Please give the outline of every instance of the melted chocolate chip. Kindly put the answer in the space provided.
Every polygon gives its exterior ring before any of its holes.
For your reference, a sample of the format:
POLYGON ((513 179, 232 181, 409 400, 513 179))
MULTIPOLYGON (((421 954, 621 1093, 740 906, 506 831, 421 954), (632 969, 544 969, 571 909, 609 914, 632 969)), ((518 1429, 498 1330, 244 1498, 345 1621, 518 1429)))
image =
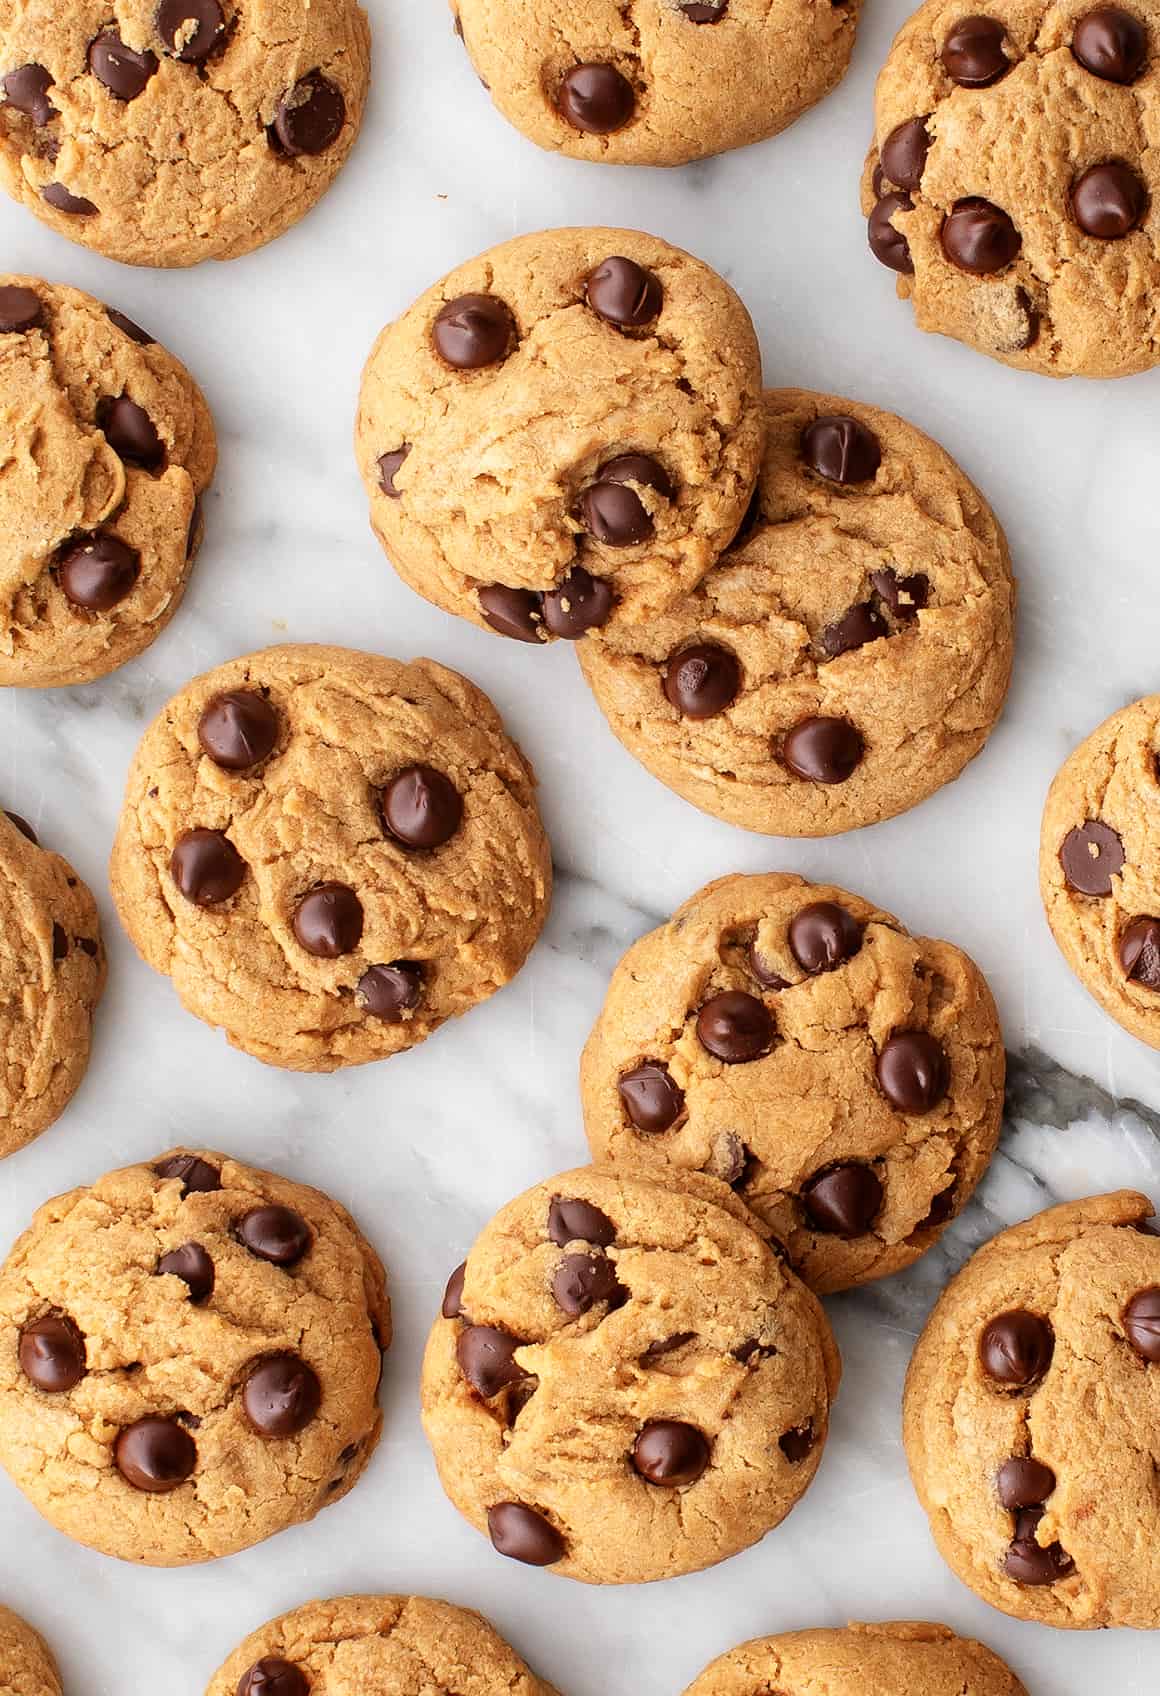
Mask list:
POLYGON ((18 1347, 19 1364, 26 1378, 37 1388, 46 1394, 59 1394, 71 1390, 86 1374, 86 1345, 79 1328, 66 1314, 49 1313, 25 1325, 20 1332, 18 1347))
POLYGON ((107 306, 106 313, 109 319, 121 332, 140 345, 153 345, 155 339, 146 331, 118 310, 107 306))
POLYGON ((684 1110, 684 1093, 673 1080, 667 1068, 658 1061, 646 1061, 620 1076, 618 1083, 618 1092, 628 1118, 637 1130, 647 1134, 666 1132, 676 1123, 684 1110))
POLYGON ((216 1192, 222 1187, 220 1170, 200 1157, 192 1154, 176 1154, 161 1161, 153 1167, 155 1175, 163 1180, 178 1179, 182 1185, 182 1194, 216 1192))
POLYGON ((664 693, 671 705, 684 717, 697 721, 708 719, 727 709, 737 697, 741 687, 742 676, 740 663, 731 652, 718 644, 705 642, 686 647, 668 661, 664 676, 664 693))
POLYGON ((272 127, 276 149, 290 156, 316 156, 322 154, 337 140, 343 129, 346 113, 344 97, 338 86, 316 69, 298 81, 279 102, 272 127))
POLYGON ((822 629, 819 639, 820 648, 828 658, 835 658, 890 634, 886 621, 874 603, 870 601, 854 605, 838 619, 822 629))
POLYGON ((892 130, 882 145, 880 156, 883 175, 899 189, 914 191, 919 190, 931 140, 924 117, 915 117, 900 124, 892 130))
POLYGON ((43 318, 43 308, 41 300, 34 290, 18 285, 0 286, 0 334, 24 333, 40 324, 43 318))
POLYGON ((792 1464, 798 1464, 807 1457, 814 1447, 816 1439, 812 1421, 807 1421, 803 1424, 787 1431, 779 1437, 779 1446, 788 1461, 792 1464))
POLYGON ((377 462, 380 489, 391 499, 401 499, 401 492, 396 486, 395 477, 411 451, 411 444, 405 443, 400 448, 387 452, 380 456, 377 462))
POLYGON ((1121 240, 1142 223, 1148 204, 1148 192, 1138 173, 1122 161, 1109 161, 1091 166, 1073 184, 1071 190, 1071 208, 1077 224, 1085 234, 1102 241, 1121 240))
POLYGON ((448 842, 459 830, 463 815, 462 797, 450 780, 440 771, 426 764, 417 764, 401 770, 382 790, 380 801, 382 823, 388 834, 407 847, 418 849, 434 849, 448 842))
POLYGON ((846 485, 870 481, 874 478, 881 463, 881 447, 876 434, 858 419, 842 415, 823 415, 812 422, 803 432, 800 445, 802 458, 811 469, 827 480, 846 485))
POLYGON ((364 911, 358 896, 349 886, 335 882, 327 882, 318 886, 303 896, 293 914, 292 927, 296 940, 306 952, 317 958, 334 959, 353 952, 361 941, 364 925, 364 911))
POLYGON ((942 63, 949 76, 957 83, 966 87, 981 88, 990 86, 1007 74, 1012 64, 1003 52, 1004 26, 999 20, 985 15, 972 15, 956 23, 946 36, 940 55, 942 63))
POLYGON ((515 1351, 523 1345, 521 1340, 501 1328, 483 1325, 475 1325, 466 1327, 459 1335, 456 1349, 458 1364, 464 1376, 482 1398, 489 1401, 503 1389, 525 1378, 528 1374, 514 1359, 515 1351))
POLYGON ((798 910, 790 921, 787 934, 790 951, 803 970, 811 974, 831 971, 855 955, 862 948, 863 926, 845 908, 834 902, 822 901, 809 904, 798 910))
POLYGON ((1073 892, 1095 897, 1103 897, 1111 894, 1113 877, 1122 869, 1125 859, 1121 838, 1111 827, 1098 820, 1089 820, 1069 831, 1059 850, 1059 858, 1067 885, 1073 892))
POLYGON ((575 1254, 564 1257, 553 1278, 552 1291, 557 1306, 570 1317, 577 1317, 586 1313, 598 1304, 621 1305, 624 1293, 611 1262, 600 1255, 575 1254))
POLYGON ((281 1204, 269 1204, 248 1211, 238 1222, 236 1231, 240 1241, 255 1258, 288 1268, 300 1263, 311 1247, 312 1233, 305 1219, 295 1210, 281 1204))
POLYGON ((871 583, 876 593, 897 622, 910 622, 916 618, 919 611, 927 606, 931 584, 924 573, 900 576, 891 568, 885 568, 871 573, 871 583))
POLYGON ((662 1419, 655 1419, 647 1422, 636 1436, 631 1457, 633 1466, 639 1475, 653 1485, 673 1488, 691 1485, 701 1477, 709 1464, 710 1448, 708 1440, 698 1428, 685 1422, 662 1419))
POLYGON ((862 1235, 869 1229, 882 1204, 883 1187, 871 1166, 856 1162, 845 1162, 833 1166, 811 1178, 802 1188, 802 1202, 812 1224, 820 1231, 846 1238, 862 1235))
POLYGON ((624 127, 634 115, 636 98, 632 84, 612 65, 589 62, 574 66, 563 77, 557 95, 557 106, 561 114, 574 129, 586 133, 602 135, 612 133, 624 127))
POLYGON ((520 1503, 502 1502, 489 1507, 487 1515, 488 1531, 493 1545, 499 1553, 526 1564, 537 1566, 551 1565, 562 1558, 566 1551, 566 1545, 562 1536, 543 1515, 520 1503))
POLYGON ((545 624, 553 635, 569 640, 577 640, 589 630, 603 626, 612 612, 614 599, 610 585, 602 579, 594 577, 583 568, 576 565, 556 590, 544 594, 543 613, 545 624))
POLYGON ((95 37, 88 48, 88 64, 92 73, 108 92, 124 103, 138 98, 158 69, 158 60, 151 51, 137 51, 127 47, 115 29, 107 28, 95 37))
POLYGON ((72 194, 65 185, 55 182, 47 185, 40 191, 44 201, 58 211, 71 216, 88 216, 96 214, 98 208, 85 197, 72 194))
POLYGON ((58 560, 57 569, 61 589, 72 604, 85 611, 101 612, 110 610, 124 600, 134 588, 142 565, 138 551, 110 533, 95 533, 80 537, 66 548, 58 560))
POLYGON ((1021 237, 1009 215, 1002 209, 980 197, 969 197, 957 201, 943 221, 940 237, 943 252, 950 262, 968 274, 980 276, 994 274, 1002 270, 1015 259, 1021 249, 1021 237))
POLYGON ((1057 1541, 1043 1548, 1035 1539, 1035 1530, 1042 1516, 1042 1509, 1032 1508, 1019 1512, 1016 1517, 1015 1534, 1004 1561, 1004 1572, 1017 1583, 1028 1586, 1049 1585, 1067 1576, 1074 1570, 1074 1562, 1057 1541))
POLYGON ((386 1023, 393 1024, 403 1022, 405 1015, 417 1006, 422 996, 424 973, 422 965, 416 962, 397 961, 392 963, 372 966, 360 977, 356 992, 359 1002, 368 1013, 386 1023))
POLYGON ((707 1051, 727 1064, 750 1063, 768 1054, 773 1046, 776 1034, 776 1026, 772 1015, 761 1000, 742 991, 725 991, 710 998, 700 1009, 696 1023, 697 1037, 707 1051))
POLYGON ((263 1657, 244 1673, 236 1688, 236 1696, 307 1696, 310 1686, 308 1679, 299 1667, 281 1657, 263 1657))
POLYGON ((1008 1388, 1025 1389, 1037 1383, 1046 1373, 1051 1363, 1054 1347, 1053 1332, 1047 1320, 1024 1309, 1014 1309, 998 1315, 987 1324, 980 1337, 979 1356, 981 1367, 987 1376, 1008 1388))
POLYGON ((1133 83, 1144 68, 1148 51, 1148 36, 1144 25, 1137 17, 1116 6, 1100 6, 1077 20, 1073 33, 1072 52, 1077 61, 1092 74, 1104 80, 1123 85, 1133 83))
POLYGON ((462 1302, 466 1268, 466 1262, 462 1262, 451 1274, 445 1287, 441 1305, 441 1313, 444 1318, 455 1319, 463 1316, 462 1302))
POLYGON ((120 1474, 131 1487, 147 1493, 167 1493, 177 1488, 192 1475, 198 1461, 195 1441, 175 1419, 151 1416, 137 1420, 120 1431, 113 1446, 113 1457, 120 1474))
POLYGON ((1045 1502, 1056 1486, 1055 1473, 1047 1466, 1031 1457, 1013 1457, 1003 1463, 998 1472, 996 1486, 999 1499, 1004 1508, 1012 1511, 1037 1506, 1045 1502))
POLYGON ((906 1031, 893 1034, 884 1045, 878 1057, 876 1071, 879 1086, 887 1099, 899 1112, 910 1115, 920 1115, 930 1112, 946 1095, 950 1082, 950 1067, 945 1051, 935 1037, 924 1031, 906 1031))
POLYGON ((233 772, 250 770, 267 758, 278 740, 279 722, 275 709, 261 693, 246 689, 235 689, 215 695, 203 710, 198 723, 198 741, 203 751, 221 768, 233 772))
POLYGON ((165 458, 165 448, 153 423, 146 411, 122 393, 120 397, 104 399, 97 408, 97 422, 110 446, 124 462, 149 470, 157 469, 165 458))
POLYGON ((315 1418, 321 1405, 322 1391, 318 1377, 308 1364, 292 1353, 279 1353, 259 1360, 248 1373, 242 1392, 242 1403, 247 1420, 258 1435, 269 1438, 281 1438, 297 1434, 315 1418))
POLYGON ((203 1303, 212 1293, 215 1281, 215 1268, 212 1259, 202 1245, 194 1242, 188 1242, 168 1252, 159 1259, 156 1269, 157 1275, 173 1275, 186 1284, 189 1292, 188 1299, 195 1304, 203 1303))
POLYGON ((21 112, 40 128, 56 116, 56 111, 48 96, 48 91, 53 85, 53 79, 45 67, 36 63, 29 63, 5 75, 2 80, 4 103, 21 112))
POLYGON ((581 494, 577 515, 587 531, 604 544, 615 547, 636 545, 650 539, 655 533, 654 520, 631 484, 649 488, 666 498, 671 498, 672 486, 665 471, 655 459, 643 454, 623 454, 601 466, 597 473, 597 480, 581 494))
POLYGON ((621 329, 643 328, 656 319, 662 310, 663 294, 661 284, 654 274, 632 260, 622 256, 612 256, 605 260, 590 273, 586 285, 587 304, 602 318, 621 329))
POLYGON ((477 597, 484 620, 496 632, 509 638, 531 643, 544 641, 543 595, 538 592, 497 583, 479 588, 477 597))
POLYGON ((904 275, 913 274, 914 266, 906 236, 895 228, 891 220, 896 212, 913 210, 913 202, 905 192, 883 194, 877 201, 868 218, 867 227, 868 244, 875 258, 886 267, 904 275))
POLYGON ((1150 991, 1160 992, 1160 919, 1148 916, 1138 916, 1131 919, 1120 936, 1118 947, 1119 960, 1127 978, 1135 981, 1150 991))
POLYGON ((458 297, 445 304, 436 317, 432 330, 432 338, 436 351, 453 368, 461 370, 481 369, 503 361, 514 347, 517 337, 516 325, 510 309, 504 301, 493 295, 474 293, 458 297))
POLYGON ((225 18, 217 0, 160 0, 155 19, 156 29, 169 53, 181 63, 201 63, 211 56, 224 40, 225 18))
POLYGON ((184 833, 177 840, 170 856, 170 871, 174 884, 185 899, 202 908, 215 906, 231 898, 241 888, 246 876, 247 865, 224 832, 199 827, 184 833))
POLYGON ((804 780, 825 784, 838 784, 848 780, 862 760, 864 745, 861 733, 848 721, 838 717, 812 716, 801 721, 785 734, 782 744, 782 759, 791 772, 804 780))
POLYGON ((600 1247, 608 1247, 616 1241, 616 1226, 599 1208, 579 1198, 554 1197, 550 1204, 547 1225, 548 1235, 551 1241, 562 1248, 575 1241, 584 1241, 600 1247))
POLYGON ((1131 1346, 1140 1358, 1150 1363, 1160 1363, 1160 1286, 1150 1286, 1135 1293, 1124 1307, 1123 1318, 1125 1333, 1131 1346))

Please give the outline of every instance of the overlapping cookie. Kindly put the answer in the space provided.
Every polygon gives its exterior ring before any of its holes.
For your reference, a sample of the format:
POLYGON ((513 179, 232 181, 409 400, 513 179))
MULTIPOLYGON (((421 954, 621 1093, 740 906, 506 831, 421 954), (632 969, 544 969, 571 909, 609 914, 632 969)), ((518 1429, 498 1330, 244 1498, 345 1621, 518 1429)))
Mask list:
POLYGON ((878 1624, 851 1624, 848 1628, 801 1630, 752 1640, 718 1657, 690 1685, 684 1696, 763 1696, 770 1692, 801 1692, 801 1696, 1028 1696, 1022 1684, 1000 1658, 978 1642, 958 1636, 945 1626, 924 1622, 902 1621, 878 1624))

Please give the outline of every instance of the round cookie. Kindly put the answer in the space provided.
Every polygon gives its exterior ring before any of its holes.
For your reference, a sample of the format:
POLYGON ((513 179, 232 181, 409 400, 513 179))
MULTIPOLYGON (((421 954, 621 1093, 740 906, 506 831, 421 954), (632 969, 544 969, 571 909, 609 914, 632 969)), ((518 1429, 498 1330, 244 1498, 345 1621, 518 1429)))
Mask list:
POLYGON ((61 1115, 80 1084, 88 1064, 93 1013, 105 985, 106 963, 98 913, 90 891, 62 857, 40 847, 25 820, 0 812, 0 1159, 32 1141, 61 1115))
POLYGON ((751 1640, 715 1659, 689 1686, 684 1696, 766 1696, 774 1690, 781 1696, 1028 1696, 1024 1686, 997 1656, 977 1641, 961 1638, 944 1625, 905 1621, 876 1624, 854 1623, 844 1629, 803 1630, 751 1640))
POLYGON ((838 888, 809 884, 793 874, 727 876, 698 891, 664 924, 635 943, 618 965, 580 1063, 585 1128, 596 1163, 680 1183, 701 1172, 724 1183, 766 1224, 805 1283, 823 1294, 899 1271, 925 1253, 969 1199, 996 1147, 1002 1116, 1006 1056, 993 999, 974 962, 948 942, 911 937, 893 916, 838 888))
POLYGON ((9 1696, 63 1696, 59 1674, 50 1651, 41 1636, 19 1616, 0 1604, 0 1688, 9 1696))
POLYGON ((171 977, 184 1005, 257 1059, 296 1070, 323 1071, 383 1058, 422 1041, 445 1020, 478 1004, 515 976, 542 927, 552 883, 549 850, 535 803, 533 775, 487 698, 470 681, 427 659, 406 663, 335 647, 291 644, 244 656, 192 681, 165 706, 144 736, 133 762, 111 864, 112 891, 124 925, 148 964, 171 977))
POLYGON ((1002 707, 1011 670, 1015 592, 1004 533, 980 493, 939 446, 899 417, 837 397, 790 389, 766 393, 767 446, 757 494, 741 535, 713 571, 670 612, 627 630, 619 623, 600 632, 579 650, 583 671, 616 737, 665 785, 710 814, 755 831, 786 836, 827 836, 905 812, 956 776, 984 743, 1002 707))
POLYGON ((26 276, 0 276, 0 415, 10 447, 0 501, 0 686, 57 686, 93 681, 137 655, 155 639, 179 606, 201 533, 199 501, 213 475, 217 454, 213 422, 201 391, 183 365, 124 315, 77 290, 26 276))
POLYGON ((1067 962, 1087 990, 1122 1027, 1154 1048, 1160 1048, 1160 695, 1152 695, 1110 716, 1068 758, 1050 786, 1043 817, 1040 852, 1040 889, 1050 928, 1067 962))
POLYGON ((1145 1224, 1154 1209, 1145 1195, 1122 1192, 1054 1207, 996 1236, 979 1251, 944 1291, 919 1339, 908 1374, 904 1400, 904 1438, 912 1479, 940 1552, 959 1578, 992 1606, 1019 1618, 1064 1628, 1160 1627, 1160 1512, 1154 1480, 1160 1465, 1160 1241, 1145 1224))
POLYGON ((989 0, 981 13, 958 0, 926 0, 900 30, 877 81, 874 137, 861 188, 871 251, 898 276, 898 296, 912 300, 918 327, 955 338, 1007 364, 1053 376, 1115 377, 1160 363, 1160 155, 1154 143, 1160 112, 1160 0, 1129 0, 1109 6, 1088 0, 989 0))
POLYGON ((0 181, 10 194, 60 234, 120 262, 175 268, 245 254, 284 232, 309 210, 329 186, 354 144, 365 103, 369 76, 369 25, 357 0, 62 0, 54 5, 19 6, 0 19, 0 181))
POLYGON ((700 1570, 752 1545, 781 1521, 805 1491, 820 1461, 840 1372, 836 1346, 819 1303, 736 1209, 735 1214, 703 1196, 587 1168, 541 1183, 499 1211, 453 1276, 427 1345, 421 1381, 422 1417, 444 1488, 456 1507, 504 1555, 590 1583, 637 1583, 700 1570))
POLYGON ((613 0, 451 0, 457 28, 496 107, 517 128, 544 149, 604 163, 674 166, 743 146, 780 132, 836 86, 847 70, 858 24, 859 0, 803 6, 787 0, 642 0, 628 8, 613 0))
POLYGON ((395 1692, 400 1696, 436 1691, 467 1691, 473 1696, 555 1696, 553 1689, 538 1678, 480 1614, 442 1601, 412 1596, 355 1595, 308 1603, 268 1623, 246 1639, 211 1679, 205 1696, 348 1696, 355 1691, 395 1692))
POLYGON ((503 635, 529 642, 577 638, 602 624, 649 621, 698 582, 737 529, 753 490, 762 448, 760 358, 751 320, 733 290, 704 263, 652 236, 613 228, 555 229, 510 241, 451 272, 379 336, 364 370, 355 445, 375 532, 403 580, 433 603, 503 635))
POLYGON ((175 1566, 226 1556, 311 1517, 352 1488, 377 1444, 382 1420, 376 1393, 391 1322, 382 1265, 344 1209, 316 1190, 215 1154, 178 1149, 153 1163, 118 1170, 42 1205, 0 1271, 0 1462, 32 1503, 58 1530, 105 1554, 148 1565, 175 1566))

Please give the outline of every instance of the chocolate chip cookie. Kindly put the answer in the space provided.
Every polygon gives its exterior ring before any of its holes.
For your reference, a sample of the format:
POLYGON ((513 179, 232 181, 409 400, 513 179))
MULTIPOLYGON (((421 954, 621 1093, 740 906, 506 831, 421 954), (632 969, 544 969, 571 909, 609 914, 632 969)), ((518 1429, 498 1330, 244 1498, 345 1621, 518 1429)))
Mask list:
POLYGON ((1113 377, 1144 370, 1160 362, 1160 164, 1154 129, 1160 90, 1160 2, 1129 0, 1124 4, 1000 0, 977 13, 959 0, 926 0, 899 32, 877 83, 874 139, 861 186, 871 251, 898 276, 898 295, 913 302, 919 328, 952 336, 1009 365, 1057 376, 1113 377))
POLYGON ((354 1691, 403 1693, 469 1691, 475 1696, 555 1696, 553 1689, 538 1678, 480 1614, 445 1602, 412 1596, 357 1595, 309 1603, 268 1623, 246 1639, 212 1678, 205 1696, 350 1696, 354 1691))
POLYGON ((444 1488, 458 1509, 503 1554, 592 1584, 642 1582, 703 1569, 755 1543, 782 1520, 804 1492, 819 1465, 841 1366, 821 1305, 744 1219, 700 1195, 588 1168, 563 1174, 526 1192, 495 1215, 451 1280, 428 1342, 420 1385, 423 1420, 444 1488))
POLYGON ((906 1621, 877 1624, 853 1623, 845 1629, 803 1630, 752 1640, 715 1659, 689 1687, 684 1696, 764 1696, 774 1691, 813 1696, 1028 1696, 1024 1686, 996 1655, 976 1641, 959 1637, 945 1626, 931 1623, 906 1621))
POLYGON ((176 267, 242 255, 281 234, 305 214, 329 186, 351 149, 361 120, 369 76, 369 27, 356 0, 151 0, 64 0, 61 4, 8 7, 0 19, 0 181, 10 194, 60 234, 111 258, 138 265, 176 267))
POLYGON ((180 603, 201 531, 199 502, 213 475, 217 453, 212 418, 199 388, 183 365, 122 313, 77 290, 28 276, 0 276, 0 418, 8 447, 0 494, 0 686, 56 686, 91 681, 139 654, 160 633, 180 603))
POLYGON ((19 815, 0 814, 0 1159, 32 1141, 61 1115, 80 1084, 88 1064, 93 1014, 104 987, 106 966, 98 913, 90 891, 61 856, 40 847, 32 828, 19 815))
POLYGON ((716 568, 683 600, 645 625, 608 627, 579 650, 584 673, 617 738, 663 783, 704 811, 751 830, 786 836, 825 836, 888 818, 911 807, 954 778, 982 747, 1002 707, 1011 670, 1015 594, 1003 531, 980 493, 939 446, 900 418, 858 403, 796 389, 766 393, 767 447, 755 500, 740 535, 716 568))
POLYGON ((355 446, 376 533, 402 578, 428 600, 503 635, 530 643, 579 637, 602 625, 651 621, 700 580, 740 524, 753 489, 761 456, 760 359, 750 318, 735 294, 708 266, 654 237, 621 229, 557 229, 507 242, 452 272, 380 335, 364 371, 355 446))
POLYGON ((1108 717, 1069 757, 1051 784, 1043 816, 1040 855, 1040 889, 1050 928, 1066 960, 1086 989, 1121 1026, 1154 1048, 1160 1046, 1160 697, 1153 694, 1108 717))
POLYGON ((1154 1209, 1147 1197, 1127 1191, 1054 1207, 992 1238, 943 1292, 918 1342, 908 1375, 904 1403, 904 1438, 912 1477, 940 1551, 959 1578, 991 1605, 1020 1618, 1061 1627, 1160 1627, 1160 1514, 1155 1483, 1160 1464, 1160 1241, 1145 1224, 1154 1209))
POLYGON ((605 163, 674 166, 739 147, 778 133, 836 86, 848 67, 858 22, 859 0, 802 7, 785 0, 616 0, 451 0, 457 28, 496 107, 517 128, 547 150, 605 163))
POLYGON ((63 1696, 57 1668, 48 1647, 38 1633, 14 1612, 0 1604, 0 1688, 9 1696, 63 1696))
POLYGON ((540 931, 550 894, 551 858, 535 802, 533 774, 485 696, 465 678, 426 659, 406 663, 334 647, 297 644, 245 656, 192 681, 165 706, 144 737, 132 764, 111 866, 112 891, 124 925, 147 963, 170 977, 188 1010, 225 1031, 230 1043, 273 1065, 321 1072, 386 1057, 425 1039, 441 1022, 478 1004, 516 974, 540 931))
POLYGON ((352 1488, 378 1442, 381 1420, 376 1391, 391 1324, 382 1265, 344 1209, 316 1190, 213 1153, 177 1149, 150 1164, 125 1168, 44 1204, 0 1271, 0 1461, 31 1502, 58 1530, 106 1554, 148 1565, 175 1566, 226 1556, 311 1517, 352 1488))
POLYGON ((1006 1058, 993 999, 974 962, 948 942, 910 937, 898 920, 857 896, 786 873, 725 877, 696 893, 663 925, 635 943, 619 964, 581 1060, 581 1089, 588 1138, 596 1163, 660 1179, 703 1173, 728 1185, 768 1227, 806 1283, 823 1294, 867 1282, 908 1266, 930 1247, 972 1194, 995 1148, 1001 1123, 1006 1058))

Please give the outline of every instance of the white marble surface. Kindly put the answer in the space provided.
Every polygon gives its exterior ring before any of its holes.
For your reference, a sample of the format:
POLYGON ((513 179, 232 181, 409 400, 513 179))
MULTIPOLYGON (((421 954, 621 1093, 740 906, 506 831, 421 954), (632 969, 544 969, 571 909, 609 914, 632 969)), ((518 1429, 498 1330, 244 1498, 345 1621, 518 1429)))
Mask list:
POLYGON ((914 1335, 949 1266, 998 1227, 1058 1197, 1130 1183, 1160 1191, 1160 1086, 1156 1057, 1111 1026, 1068 975, 1047 934, 1036 895, 1036 825, 1045 786, 1066 751, 1111 709, 1158 685, 1160 372, 1113 385, 1049 384, 919 333, 866 249, 855 195, 875 73, 908 0, 871 0, 849 79, 782 139, 676 174, 606 170, 542 156, 501 122, 478 87, 438 0, 372 0, 377 82, 362 141, 341 181, 305 224, 265 251, 229 265, 171 274, 124 270, 60 241, 6 201, 0 207, 0 264, 76 283, 117 304, 185 358, 207 389, 219 425, 223 462, 207 508, 207 541, 182 612, 145 658, 92 688, 0 697, 0 795, 73 859, 101 898, 112 963, 90 1076, 65 1119, 0 1171, 0 1240, 7 1244, 46 1195, 179 1140, 217 1144, 325 1186, 354 1208, 391 1267, 398 1331, 385 1376, 386 1440, 354 1495, 309 1525, 216 1566, 175 1572, 135 1570, 68 1544, 0 1478, 0 1594, 51 1633, 72 1696, 196 1695, 235 1641, 265 1618, 311 1596, 365 1587, 429 1592, 483 1608, 564 1696, 676 1696, 710 1656, 758 1632, 863 1617, 940 1617, 1006 1651, 1035 1696, 1155 1696, 1160 1657, 1151 1638, 1123 1633, 1061 1634, 1009 1621, 977 1602, 940 1564, 907 1481, 898 1438, 899 1387, 914 1335), (996 989, 1016 1066, 1013 1121, 980 1197, 939 1252, 903 1278, 831 1304, 847 1371, 820 1480, 791 1519, 762 1545, 710 1573, 637 1590, 594 1591, 500 1559, 444 1502, 417 1423, 416 1380, 422 1340, 445 1275, 493 1209, 526 1184, 583 1159, 575 1060, 615 960, 628 942, 712 874, 770 867, 794 868, 845 883, 974 953, 996 989), (360 363, 377 328, 452 264, 511 234, 565 221, 637 224, 693 248, 733 279, 758 321, 770 379, 846 392, 899 410, 940 438, 987 491, 1008 528, 1022 587, 1020 643, 1010 709, 989 748, 962 779, 907 818, 826 844, 768 842, 704 818, 651 781, 607 734, 564 644, 542 653, 485 636, 420 603, 392 576, 371 538, 348 443, 360 363), (126 764, 146 720, 194 671, 286 637, 428 653, 467 671, 492 694, 537 766, 560 878, 552 921, 528 968, 507 992, 418 1051, 381 1067, 316 1079, 267 1071, 181 1012, 167 984, 137 963, 111 912, 103 873, 126 764))

